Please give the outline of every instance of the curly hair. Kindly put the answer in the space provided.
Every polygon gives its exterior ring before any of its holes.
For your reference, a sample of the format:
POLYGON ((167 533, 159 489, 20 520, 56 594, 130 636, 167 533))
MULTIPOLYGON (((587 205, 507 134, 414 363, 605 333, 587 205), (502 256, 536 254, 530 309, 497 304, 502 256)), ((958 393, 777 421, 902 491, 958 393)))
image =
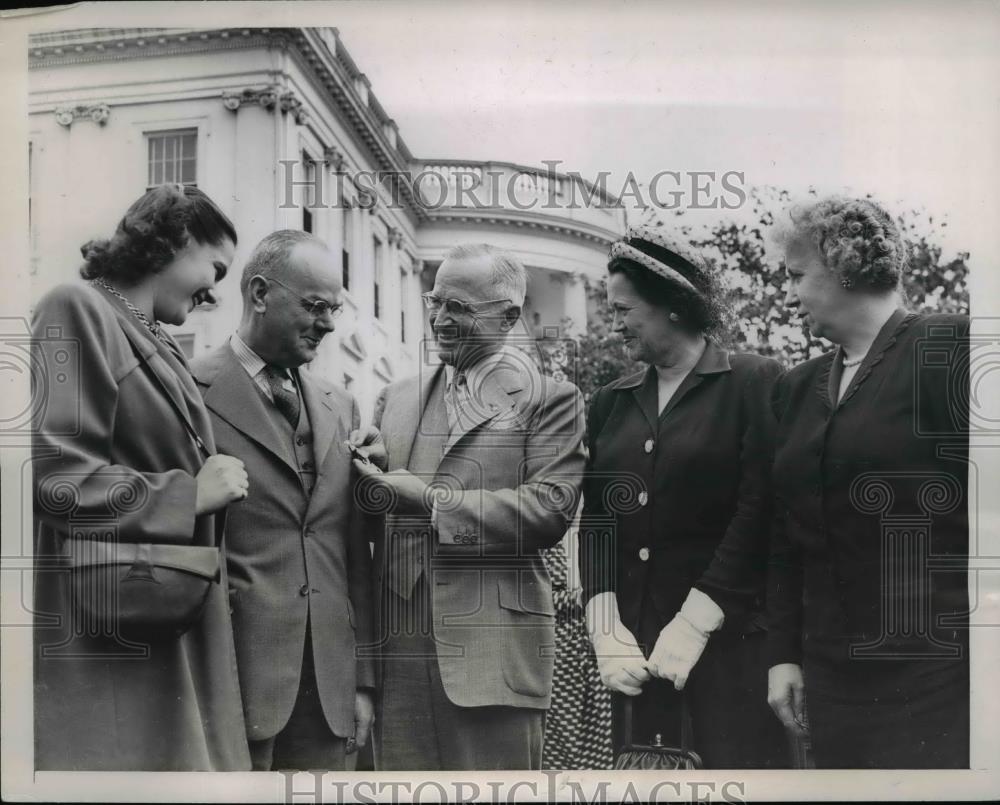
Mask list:
POLYGON ((84 279, 104 278, 121 280, 130 284, 166 268, 191 239, 200 244, 221 245, 226 238, 237 244, 236 230, 229 219, 205 193, 195 187, 169 184, 152 188, 130 206, 110 239, 93 239, 80 247, 85 261, 79 272, 84 279))
POLYGON ((871 200, 830 197, 806 206, 793 207, 789 212, 790 222, 776 231, 774 238, 778 245, 786 246, 793 241, 807 239, 816 245, 827 267, 841 279, 849 281, 852 286, 879 291, 893 290, 898 286, 906 266, 906 248, 897 224, 885 209, 871 200))
POLYGON ((730 309, 727 296, 717 276, 703 258, 678 254, 658 244, 640 237, 632 237, 627 240, 629 245, 678 272, 694 285, 693 290, 670 280, 625 257, 612 258, 608 266, 608 274, 622 273, 627 277, 641 298, 649 304, 676 314, 682 327, 690 332, 715 337, 724 336, 730 327, 730 309))

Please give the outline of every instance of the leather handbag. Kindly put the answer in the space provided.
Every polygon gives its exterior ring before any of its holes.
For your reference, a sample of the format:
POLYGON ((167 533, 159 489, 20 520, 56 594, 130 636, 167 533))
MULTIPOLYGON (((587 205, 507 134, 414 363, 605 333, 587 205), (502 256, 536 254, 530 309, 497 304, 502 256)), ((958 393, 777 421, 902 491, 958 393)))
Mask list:
POLYGON ((670 747, 662 743, 661 737, 658 733, 651 744, 634 744, 632 708, 634 700, 630 697, 625 700, 623 710, 624 726, 624 734, 628 736, 630 742, 620 749, 615 758, 614 770, 697 770, 703 768, 701 757, 689 748, 690 721, 686 703, 682 704, 682 725, 681 748, 670 747))
POLYGON ((70 585, 81 627, 89 634, 115 635, 127 640, 160 641, 179 637, 199 620, 212 588, 220 579, 220 555, 217 547, 167 544, 133 543, 86 538, 100 533, 85 526, 75 525, 66 542, 66 552, 71 570, 70 585))
MULTIPOLYGON (((63 553, 70 569, 70 591, 78 619, 77 628, 90 635, 100 635, 145 643, 179 638, 199 620, 213 587, 220 579, 220 547, 119 541, 116 523, 103 519, 91 522, 84 519, 73 520, 63 553)), ((123 330, 135 353, 166 398, 203 456, 207 458, 212 454, 155 371, 124 324, 123 330)))

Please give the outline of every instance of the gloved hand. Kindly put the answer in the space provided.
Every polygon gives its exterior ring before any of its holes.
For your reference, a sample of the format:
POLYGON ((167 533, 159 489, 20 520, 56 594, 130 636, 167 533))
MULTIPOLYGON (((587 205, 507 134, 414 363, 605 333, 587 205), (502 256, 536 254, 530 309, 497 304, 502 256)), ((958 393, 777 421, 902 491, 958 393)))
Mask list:
POLYGON ((596 595, 586 603, 586 622, 595 653, 602 682, 609 688, 629 696, 635 696, 641 693, 642 685, 650 679, 644 656, 635 638, 621 621, 616 595, 608 592, 596 595))
POLYGON ((661 631, 647 665, 652 675, 672 681, 677 690, 683 690, 690 673, 705 649, 710 633, 722 625, 724 614, 711 598, 699 590, 692 588, 679 612, 661 631))

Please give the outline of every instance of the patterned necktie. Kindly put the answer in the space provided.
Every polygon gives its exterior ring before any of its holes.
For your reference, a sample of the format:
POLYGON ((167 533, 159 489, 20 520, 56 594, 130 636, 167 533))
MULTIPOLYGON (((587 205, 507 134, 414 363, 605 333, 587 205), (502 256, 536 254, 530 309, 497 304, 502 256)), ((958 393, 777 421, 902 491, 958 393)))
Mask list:
POLYGON ((282 414, 288 421, 293 429, 297 427, 300 411, 300 402, 293 383, 285 369, 271 365, 267 365, 264 370, 275 405, 282 414))
POLYGON ((453 431, 461 425, 461 418, 467 391, 467 386, 465 372, 455 371, 452 380, 447 389, 445 397, 449 423, 449 430, 453 431))

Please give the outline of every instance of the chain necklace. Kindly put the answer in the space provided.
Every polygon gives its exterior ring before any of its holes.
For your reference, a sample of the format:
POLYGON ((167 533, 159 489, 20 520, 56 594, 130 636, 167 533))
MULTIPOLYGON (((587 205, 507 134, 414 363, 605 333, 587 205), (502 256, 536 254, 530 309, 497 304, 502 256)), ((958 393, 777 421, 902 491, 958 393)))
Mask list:
POLYGON ((123 302, 129 310, 158 340, 166 342, 161 326, 157 322, 153 322, 127 298, 103 279, 100 278, 91 280, 91 284, 100 287, 123 302))

